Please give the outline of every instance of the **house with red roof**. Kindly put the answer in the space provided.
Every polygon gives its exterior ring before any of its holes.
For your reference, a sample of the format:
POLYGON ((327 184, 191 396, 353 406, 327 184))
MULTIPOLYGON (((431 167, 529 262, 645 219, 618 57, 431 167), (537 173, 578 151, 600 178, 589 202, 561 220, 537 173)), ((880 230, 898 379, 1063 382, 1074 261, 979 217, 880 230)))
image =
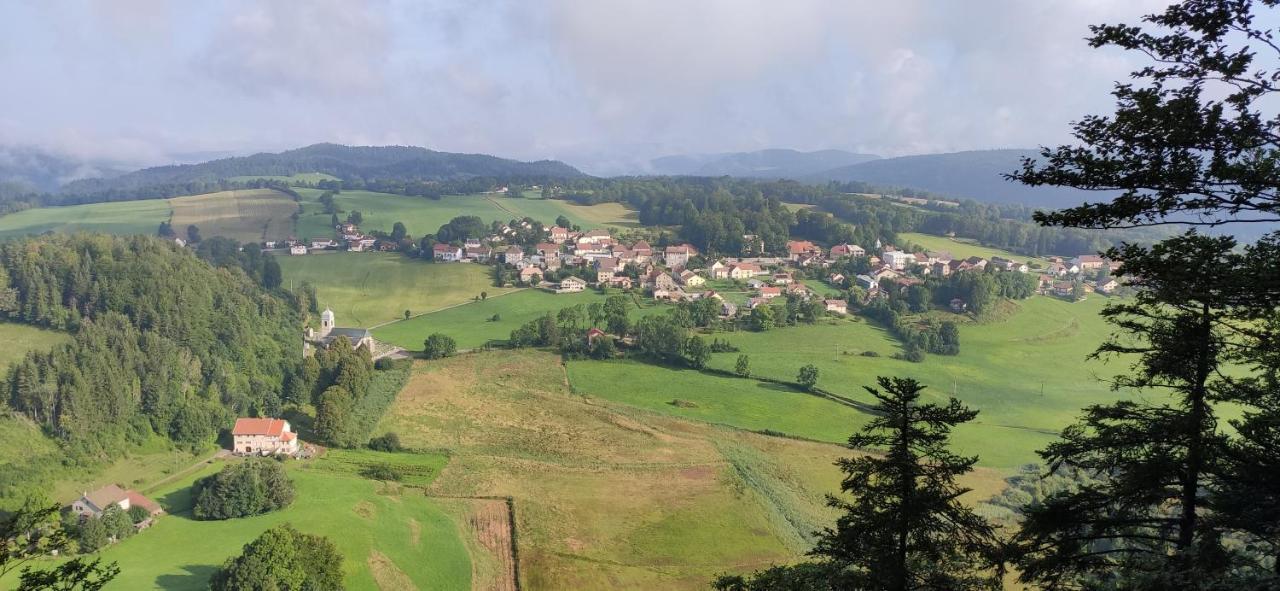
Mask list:
POLYGON ((232 430, 233 442, 232 451, 237 454, 248 455, 254 454, 259 455, 283 454, 292 455, 298 452, 299 444, 296 433, 292 432, 289 422, 279 418, 238 418, 232 430))

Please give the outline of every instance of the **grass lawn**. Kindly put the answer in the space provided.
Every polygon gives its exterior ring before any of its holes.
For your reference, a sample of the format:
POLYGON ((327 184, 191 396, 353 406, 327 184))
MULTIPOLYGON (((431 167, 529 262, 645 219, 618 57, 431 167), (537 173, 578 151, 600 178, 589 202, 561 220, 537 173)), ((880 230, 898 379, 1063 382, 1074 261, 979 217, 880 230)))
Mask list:
POLYGON ((513 290, 492 286, 492 267, 470 264, 433 264, 392 253, 315 252, 304 256, 278 256, 277 260, 282 268, 285 286, 292 282, 296 286, 307 280, 315 286, 321 308, 328 306, 334 310, 340 326, 370 326, 403 318, 404 309, 418 314, 469 301, 483 291, 492 296, 513 290))
POLYGON ((60 207, 48 207, 31 209, 0 216, 0 238, 4 238, 48 232, 98 232, 123 235, 134 234, 155 235, 160 223, 169 219, 171 214, 169 201, 161 199, 148 200, 90 204, 60 207))
MULTIPOLYGON (((763 333, 742 332, 714 335, 726 339, 750 357, 752 374, 793 381, 800 366, 812 363, 820 369, 819 385, 851 398, 871 400, 862 389, 880 375, 914 377, 929 387, 925 398, 940 402, 953 395, 981 412, 977 419, 954 432, 958 451, 981 455, 980 464, 1006 470, 1037 459, 1034 453, 1077 416, 1081 407, 1117 398, 1101 380, 1119 370, 1119 364, 1085 363, 1085 356, 1099 345, 1109 330, 1097 314, 1105 300, 1099 297, 1073 304, 1042 296, 1019 302, 1019 310, 1008 319, 992 324, 961 324, 961 355, 951 356, 930 355, 922 364, 891 359, 900 349, 896 341, 873 323, 855 319, 826 321, 817 325, 783 328, 763 333), (863 357, 863 351, 874 351, 879 357, 863 357)), ((576 391, 665 413, 756 429, 771 429, 827 441, 842 441, 863 419, 854 409, 816 399, 806 399, 803 405, 790 398, 756 395, 746 407, 732 396, 752 389, 736 380, 629 363, 571 362, 569 373, 576 391), (688 398, 699 405, 695 408, 679 408, 668 403, 674 398, 688 398)), ((710 366, 731 371, 739 353, 715 353, 710 366)))
POLYGON ((45 329, 23 324, 0 321, 0 342, 6 343, 5 347, 0 347, 0 371, 4 370, 9 364, 23 359, 28 351, 48 351, 56 345, 70 340, 71 336, 66 333, 45 329))
MULTIPOLYGON (((543 351, 491 351, 416 364, 415 374, 383 421, 379 431, 396 431, 409 446, 450 450, 451 463, 431 486, 431 492, 446 495, 507 495, 514 496, 523 589, 705 589, 716 574, 747 571, 797 560, 812 546, 812 531, 830 523, 834 513, 824 505, 823 494, 838 489, 839 475, 832 462, 849 451, 834 445, 771 437, 670 417, 610 401, 572 395, 557 356, 543 351)), ((981 490, 974 498, 990 496, 1001 484, 996 472, 983 469, 965 482, 981 490)))
POLYGON ((169 199, 173 212, 172 224, 176 232, 183 236, 188 225, 197 225, 202 237, 222 236, 243 242, 257 242, 287 238, 293 235, 293 223, 292 215, 298 211, 298 205, 289 195, 270 189, 252 189, 227 191, 169 199))
MULTIPOLYGON (((510 294, 469 303, 384 326, 373 331, 375 338, 413 351, 421 350, 425 339, 429 334, 440 332, 453 337, 461 349, 480 347, 490 340, 506 340, 514 329, 548 312, 556 312, 563 307, 604 301, 607 297, 593 290, 569 294, 556 294, 538 289, 523 289, 510 294), (489 320, 496 314, 501 318, 497 321, 489 320)), ((444 266, 468 266, 464 265, 439 265, 444 266)))
MULTIPOLYGON (((456 216, 476 215, 487 224, 495 220, 506 222, 512 219, 527 216, 551 225, 560 214, 585 228, 610 226, 627 227, 636 225, 635 213, 616 203, 581 206, 562 200, 516 199, 495 195, 446 196, 440 199, 360 191, 343 191, 335 196, 335 201, 343 212, 339 217, 343 218, 351 211, 360 211, 363 218, 362 229, 389 232, 396 221, 404 223, 410 235, 417 236, 435 232, 456 216)), ((329 214, 325 214, 317 200, 322 190, 298 188, 298 192, 304 196, 303 213, 297 223, 297 236, 304 238, 326 238, 333 235, 329 214)))
MULTIPOLYGON (((289 472, 297 487, 297 498, 289 508, 266 515, 221 521, 196 521, 190 518, 189 488, 194 479, 222 468, 223 461, 212 462, 202 469, 151 494, 171 513, 159 519, 155 526, 101 552, 102 560, 118 562, 122 573, 106 589, 206 589, 208 578, 225 559, 239 553, 244 545, 275 524, 289 522, 303 532, 324 535, 333 540, 344 556, 345 585, 349 589, 405 588, 406 584, 421 589, 457 590, 470 588, 471 569, 467 549, 451 516, 414 488, 378 482, 349 474, 344 467, 350 452, 332 450, 333 457, 310 462, 291 462, 289 472)), ((437 473, 446 458, 433 454, 383 454, 396 456, 396 461, 423 464, 437 473)))
POLYGON ((1022 255, 995 248, 983 246, 971 240, 965 239, 956 239, 920 233, 901 233, 897 235, 903 240, 916 244, 933 251, 946 251, 956 258, 964 258, 975 256, 989 259, 993 256, 999 256, 1008 259, 1033 263, 1039 263, 1042 267, 1048 262, 1041 258, 1022 255))

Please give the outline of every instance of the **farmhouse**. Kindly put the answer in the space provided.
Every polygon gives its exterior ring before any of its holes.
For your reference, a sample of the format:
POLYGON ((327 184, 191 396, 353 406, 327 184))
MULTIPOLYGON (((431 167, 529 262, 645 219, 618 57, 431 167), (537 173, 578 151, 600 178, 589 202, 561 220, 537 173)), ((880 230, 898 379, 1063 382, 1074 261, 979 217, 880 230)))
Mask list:
POLYGON ((689 259, 695 252, 692 246, 686 245, 678 245, 674 246, 668 246, 664 251, 664 261, 667 266, 672 267, 682 267, 687 264, 689 259))
POLYGON ((1107 260, 1101 256, 1095 255, 1082 255, 1076 257, 1072 260, 1072 264, 1077 267, 1080 272, 1100 269, 1102 267, 1107 264, 1107 260))
POLYGON ((550 236, 553 243, 560 244, 569 240, 569 229, 557 226, 550 229, 550 236))
POLYGON ((372 353, 374 344, 371 332, 364 328, 345 328, 335 327, 335 313, 327 307, 321 314, 319 331, 308 329, 306 340, 316 345, 327 348, 340 338, 345 337, 350 343, 353 348, 364 347, 372 353))
POLYGON ((782 295, 782 289, 778 287, 765 286, 760 288, 759 293, 759 297, 768 300, 782 295))
POLYGON ((804 241, 792 240, 787 242, 789 259, 793 261, 798 261, 805 256, 810 255, 821 254, 821 249, 811 241, 803 240, 804 241))
POLYGON ((865 250, 859 246, 845 243, 836 245, 831 248, 830 253, 831 258, 850 257, 861 257, 866 255, 865 250))
POLYGON ((308 249, 306 245, 300 244, 295 244, 290 247, 290 255, 305 255, 308 253, 308 249))
POLYGON ((681 284, 687 287, 698 287, 705 284, 705 279, 693 271, 685 270, 679 274, 679 279, 681 284))
POLYGON ((915 264, 915 258, 913 254, 895 250, 882 253, 882 259, 892 269, 898 271, 905 269, 910 264, 915 264))
POLYGON ((848 313, 847 304, 846 300, 834 299, 827 299, 823 301, 827 311, 843 315, 848 313))
POLYGON ((514 245, 507 248, 503 253, 503 259, 506 264, 515 264, 521 262, 524 258, 524 251, 519 247, 514 245))
POLYGON ((541 280, 542 274, 542 270, 531 266, 520 269, 519 276, 520 281, 528 285, 532 285, 541 280))
POLYGON ((456 262, 463 260, 463 252, 461 248, 447 244, 437 244, 433 246, 433 259, 445 262, 456 262))
POLYGON ((584 291, 587 286, 587 282, 575 276, 570 276, 561 281, 557 290, 556 293, 567 293, 580 292, 584 291))
POLYGON ((154 516, 164 512, 162 508, 152 500, 134 490, 122 488, 114 484, 110 484, 92 492, 85 492, 75 501, 70 504, 70 511, 83 517, 98 517, 112 505, 118 506, 122 510, 126 511, 135 505, 148 511, 149 515, 154 516))
POLYGON ((232 430, 233 442, 232 451, 237 454, 250 455, 262 455, 279 454, 292 455, 298 452, 298 440, 288 421, 275 418, 238 418, 232 430))

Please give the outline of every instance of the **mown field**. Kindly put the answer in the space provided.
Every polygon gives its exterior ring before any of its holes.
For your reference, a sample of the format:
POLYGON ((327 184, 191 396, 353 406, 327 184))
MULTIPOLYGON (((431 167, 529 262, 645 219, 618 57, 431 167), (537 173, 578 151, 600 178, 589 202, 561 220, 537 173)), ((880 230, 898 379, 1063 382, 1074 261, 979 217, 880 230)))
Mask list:
POLYGON ((957 239, 918 233, 900 233, 898 238, 921 246, 929 250, 949 252, 954 258, 964 258, 975 256, 989 259, 994 256, 998 256, 1014 260, 1032 263, 1039 262, 1042 266, 1048 262, 1041 258, 1021 255, 997 248, 987 247, 965 239, 957 239))
POLYGON ((173 213, 172 226, 181 236, 189 225, 196 225, 203 237, 220 236, 244 242, 261 242, 265 240, 280 240, 289 238, 294 232, 293 214, 298 211, 298 205, 289 195, 270 189, 252 189, 227 191, 169 199, 173 213))
MULTIPOLYGON (((374 330, 374 338, 414 351, 422 350, 424 340, 429 334, 440 332, 453 337, 461 350, 479 347, 492 340, 506 340, 516 328, 549 312, 554 314, 562 308, 605 301, 608 297, 592 289, 578 293, 558 294, 539 289, 526 288, 502 296, 476 301, 386 325, 374 330)), ((669 306, 642 299, 632 299, 640 302, 632 311, 637 315, 665 312, 669 306)))
POLYGON ((415 488, 369 480, 352 473, 351 462, 385 462, 418 466, 421 472, 432 475, 420 483, 426 484, 437 475, 447 459, 437 454, 383 454, 337 450, 316 461, 291 463, 289 472, 297 487, 297 500, 286 509, 266 515, 222 521, 194 521, 190 516, 190 484, 197 478, 222 468, 224 461, 212 461, 184 477, 145 492, 164 506, 169 514, 158 520, 155 526, 100 552, 102 560, 118 562, 122 573, 106 589, 144 589, 189 590, 207 589, 208 578, 225 559, 239 553, 244 545, 275 524, 290 523, 303 532, 328 536, 344 555, 345 584, 348 589, 390 589, 457 590, 470 588, 471 562, 452 509, 442 508, 415 488))
POLYGON ((326 180, 339 180, 338 178, 328 174, 316 172, 309 172, 307 173, 299 173, 287 176, 279 175, 247 175, 230 177, 225 180, 236 182, 247 182, 261 179, 266 180, 292 182, 301 182, 314 183, 326 180))
POLYGON ((169 200, 157 199, 153 200, 105 203, 59 207, 36 208, 0 216, 0 239, 49 232, 96 232, 125 235, 130 234, 155 234, 161 222, 168 220, 171 214, 169 200))
MULTIPOLYGON (((731 371, 739 353, 750 356, 752 374, 793 381, 800 366, 812 364, 820 368, 819 386, 857 400, 871 400, 862 389, 881 375, 914 377, 929 387, 926 398, 940 402, 953 395, 982 412, 974 422, 956 429, 955 442, 958 451, 980 455, 982 465, 1006 470, 1037 459, 1033 451, 1047 443, 1087 405, 1116 398, 1102 380, 1122 368, 1119 363, 1085 362, 1085 358, 1103 340, 1109 329, 1098 315, 1105 298, 1096 297, 1074 304, 1045 297, 1035 297, 1018 303, 1019 309, 1003 321, 961 325, 961 353, 956 356, 929 355, 923 364, 891 359, 901 348, 889 334, 863 319, 833 320, 814 325, 776 329, 765 333, 741 332, 723 335, 742 352, 714 354, 710 367, 731 371)), ((825 441, 842 441, 868 418, 856 409, 757 382, 635 363, 575 361, 568 364, 570 380, 576 392, 670 414, 758 430, 769 429, 825 441), (670 404, 673 398, 687 399, 698 405, 689 409, 670 404)))
POLYGON ((403 312, 407 309, 413 314, 419 314, 466 302, 484 292, 492 296, 512 291, 508 288, 497 288, 492 285, 492 267, 469 264, 434 264, 393 253, 320 252, 302 256, 276 256, 283 272, 284 284, 297 286, 306 281, 315 285, 321 308, 328 306, 334 310, 340 326, 371 326, 403 318, 403 312))
MULTIPOLYGON (((396 431, 410 446, 447 449, 453 458, 429 491, 446 495, 511 495, 515 500, 523 589, 705 589, 717 573, 744 571, 799 559, 812 543, 812 532, 833 518, 822 497, 838 487, 838 473, 831 463, 847 451, 838 446, 770 437, 689 421, 571 393, 557 356, 539 351, 497 351, 417 364, 413 378, 383 421, 381 430, 396 431)), ((984 469, 966 481, 979 489, 971 498, 986 498, 1000 486, 999 474, 984 469)))
POLYGON ((0 342, 5 343, 0 348, 0 375, 2 375, 9 364, 22 359, 28 351, 48 351, 56 345, 71 339, 69 334, 57 331, 49 330, 23 324, 0 321, 0 342))
MULTIPOLYGON (((565 215, 574 223, 586 228, 614 226, 631 227, 636 225, 635 213, 614 202, 591 206, 579 206, 566 201, 530 198, 518 199, 495 195, 446 196, 440 199, 360 191, 343 191, 335 196, 335 201, 343 213, 339 217, 344 218, 347 212, 360 211, 363 218, 362 229, 389 232, 397 221, 404 223, 410 235, 417 236, 435 232, 454 217, 472 215, 479 217, 486 224, 495 220, 506 222, 512 219, 529 216, 551 226, 559 215, 565 215)), ((331 216, 324 213, 317 199, 323 191, 315 189, 297 189, 304 196, 303 213, 297 224, 298 237, 325 238, 332 236, 331 216)))

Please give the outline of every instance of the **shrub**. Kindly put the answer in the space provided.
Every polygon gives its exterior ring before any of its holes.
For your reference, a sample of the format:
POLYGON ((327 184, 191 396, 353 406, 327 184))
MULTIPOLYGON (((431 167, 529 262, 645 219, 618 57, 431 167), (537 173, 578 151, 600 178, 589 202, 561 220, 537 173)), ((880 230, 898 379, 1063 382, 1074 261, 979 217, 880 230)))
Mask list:
POLYGON ((132 523, 135 524, 141 523, 150 517, 149 511, 140 506, 130 506, 128 510, 128 515, 132 523))
POLYGON ((226 466, 218 473, 197 480, 192 486, 193 514, 197 520, 218 520, 262 514, 282 508, 290 504, 295 496, 294 485, 288 478, 282 463, 266 459, 257 458, 226 466))
POLYGON ((400 452, 404 449, 397 434, 392 431, 381 436, 371 439, 368 443, 369 448, 376 451, 391 452, 400 452))
POLYGON ((392 481, 400 481, 403 477, 401 473, 395 469, 389 466, 381 464, 375 464, 366 467, 360 471, 363 477, 375 480, 392 481))
POLYGON ((456 341, 450 336, 440 333, 434 333, 427 338, 424 342, 424 356, 428 359, 439 359, 452 356, 456 354, 457 348, 456 341))
POLYGON ((238 591, 244 589, 306 589, 323 590, 343 588, 343 557, 334 544, 326 537, 300 533, 290 525, 284 524, 268 530, 245 547, 241 555, 227 560, 219 570, 213 574, 208 587, 214 591, 238 591))
POLYGON ((874 351, 865 351, 860 354, 865 357, 879 357, 880 355, 878 352, 874 351))
POLYGON ((696 408, 699 406, 697 404, 691 401, 680 399, 674 399, 668 404, 681 408, 696 408))

